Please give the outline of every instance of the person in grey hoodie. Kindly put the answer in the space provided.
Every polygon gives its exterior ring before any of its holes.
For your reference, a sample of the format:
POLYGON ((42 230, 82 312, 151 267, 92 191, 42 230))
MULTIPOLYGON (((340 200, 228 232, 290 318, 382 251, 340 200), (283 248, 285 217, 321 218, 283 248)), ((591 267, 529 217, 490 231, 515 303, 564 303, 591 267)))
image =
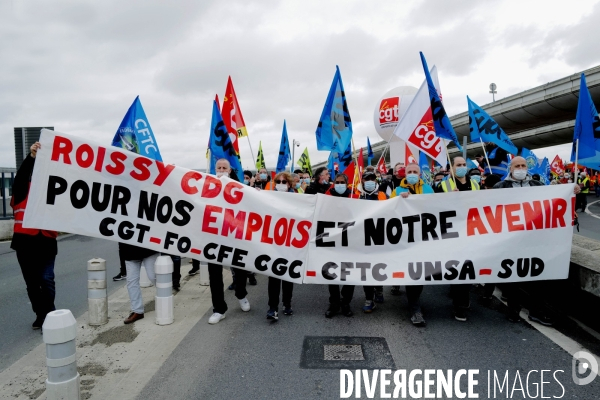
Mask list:
MULTIPOLYGON (((541 286, 541 282, 523 282, 519 283, 508 283, 503 285, 503 295, 507 298, 508 312, 508 320, 512 322, 520 322, 519 314, 521 309, 521 303, 519 297, 520 291, 527 291, 530 295, 532 301, 528 318, 531 320, 547 326, 553 326, 553 320, 545 313, 543 305, 541 301, 543 290, 541 286)), ((494 189, 544 186, 543 183, 532 179, 532 177, 529 173, 525 158, 518 156, 512 159, 509 168, 510 174, 503 180, 494 185, 494 189)), ((578 185, 574 185, 574 194, 579 193, 581 189, 578 185)))

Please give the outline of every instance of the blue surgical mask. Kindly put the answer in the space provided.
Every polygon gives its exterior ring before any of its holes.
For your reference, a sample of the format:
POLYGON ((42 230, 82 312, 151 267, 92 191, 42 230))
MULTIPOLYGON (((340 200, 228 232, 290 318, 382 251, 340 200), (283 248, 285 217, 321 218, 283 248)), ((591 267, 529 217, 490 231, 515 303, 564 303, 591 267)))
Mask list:
POLYGON ((408 184, 413 185, 417 184, 419 182, 419 178, 418 174, 407 174, 406 176, 406 180, 408 184))
POLYGON ((465 177, 468 171, 468 169, 465 165, 465 167, 458 167, 455 172, 456 176, 460 178, 465 177))
POLYGON ((481 176, 479 175, 475 175, 471 176, 471 179, 478 183, 482 182, 481 181, 481 176))
POLYGON ((375 190, 376 186, 376 182, 374 181, 365 181, 363 184, 364 188, 367 192, 371 192, 371 191, 375 190))
POLYGON ((262 173, 259 175, 261 180, 266 180, 267 178, 267 174, 262 173))
POLYGON ((334 187, 335 191, 339 194, 342 194, 346 192, 347 188, 346 184, 335 184, 334 187))
POLYGON ((299 189, 301 187, 301 183, 296 183, 295 186, 296 189, 299 189))
POLYGON ((249 185, 250 181, 248 179, 244 179, 244 184, 249 185))
POLYGON ((310 178, 304 178, 304 182, 307 184, 310 184, 310 178))
POLYGON ((323 179, 322 181, 321 179, 321 184, 325 185, 328 184, 329 184, 329 180, 327 179, 323 179))

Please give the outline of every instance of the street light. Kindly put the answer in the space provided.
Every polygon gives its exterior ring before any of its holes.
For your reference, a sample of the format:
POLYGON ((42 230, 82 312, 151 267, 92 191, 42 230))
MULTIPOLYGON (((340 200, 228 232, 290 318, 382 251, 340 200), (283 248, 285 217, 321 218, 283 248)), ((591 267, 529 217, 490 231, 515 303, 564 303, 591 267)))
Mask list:
POLYGON ((490 92, 493 96, 493 102, 495 102, 495 94, 498 92, 496 91, 497 85, 495 83, 491 83, 489 86, 490 89, 489 94, 490 92))
POLYGON ((294 161, 295 151, 295 147, 299 147, 300 146, 300 142, 294 139, 293 138, 292 155, 292 162, 290 168, 290 173, 293 173, 294 161))

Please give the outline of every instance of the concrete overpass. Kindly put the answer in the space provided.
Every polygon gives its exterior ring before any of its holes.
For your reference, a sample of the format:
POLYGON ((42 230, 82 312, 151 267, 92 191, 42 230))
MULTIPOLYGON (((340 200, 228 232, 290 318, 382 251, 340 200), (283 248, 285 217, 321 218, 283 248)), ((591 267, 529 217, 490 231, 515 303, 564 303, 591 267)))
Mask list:
MULTIPOLYGON (((569 76, 481 106, 506 132, 517 147, 524 147, 532 149, 568 143, 572 141, 579 94, 580 72, 569 76)), ((600 65, 584 71, 589 89, 593 100, 597 107, 600 105, 600 65)), ((453 126, 461 142, 465 136, 469 137, 469 122, 468 112, 463 112, 450 118, 453 126)), ((468 155, 472 158, 476 154, 481 152, 481 145, 477 143, 471 143, 469 138, 467 147, 468 155)), ((385 140, 372 145, 376 161, 386 146, 385 140)), ((451 156, 459 154, 458 149, 452 143, 448 149, 451 156)), ((323 162, 316 165, 312 168, 327 164, 323 162)))

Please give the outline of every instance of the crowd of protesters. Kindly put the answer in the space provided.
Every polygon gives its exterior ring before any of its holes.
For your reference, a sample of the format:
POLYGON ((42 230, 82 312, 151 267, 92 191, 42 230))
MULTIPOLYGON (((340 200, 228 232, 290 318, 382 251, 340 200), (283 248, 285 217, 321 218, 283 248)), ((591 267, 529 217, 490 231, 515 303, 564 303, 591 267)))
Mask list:
MULTIPOLYGON (((362 200, 385 201, 391 198, 405 199, 411 196, 427 194, 541 186, 540 177, 529 174, 526 159, 517 156, 509 163, 495 165, 490 160, 491 168, 469 168, 464 157, 455 157, 446 168, 434 168, 432 183, 423 182, 419 165, 398 163, 384 174, 369 165, 365 168, 356 187, 346 174, 338 173, 332 177, 326 167, 317 168, 312 177, 307 171, 281 172, 272 175, 265 167, 255 173, 244 171, 244 184, 256 189, 299 194, 318 194, 362 200)), ((11 247, 16 251, 36 319, 32 325, 35 330, 41 328, 47 313, 55 309, 54 259, 57 253, 56 232, 23 228, 22 224, 36 152, 41 146, 36 142, 18 171, 14 184, 13 206, 15 218, 15 231, 11 247), (39 249, 32 255, 31 248, 39 249)), ((140 271, 144 267, 151 282, 155 280, 154 263, 160 253, 120 242, 121 271, 112 280, 126 280, 131 304, 131 313, 123 323, 132 323, 145 317, 140 286, 140 271)), ((293 316, 292 301, 294 284, 274 277, 268 277, 268 300, 267 320, 279 320, 279 305, 283 304, 283 315, 293 316)), ((208 269, 213 308, 209 323, 216 324, 224 318, 228 308, 224 294, 223 265, 208 262, 208 269)), ((355 293, 353 285, 329 285, 329 304, 324 317, 331 318, 338 314, 348 317, 353 315, 351 303, 355 293)), ((501 284, 499 288, 508 306, 508 320, 518 323, 521 304, 519 294, 525 286, 529 292, 540 292, 539 282, 501 284)), ((257 285, 256 275, 243 270, 232 268, 233 282, 227 289, 233 290, 242 310, 246 312, 251 310, 247 297, 246 283, 257 285)), ((467 313, 470 307, 471 284, 451 285, 451 294, 454 310, 454 319, 467 322, 467 313)), ((600 180, 597 174, 592 178, 581 171, 573 188, 577 198, 577 208, 586 211, 588 191, 596 189, 596 197, 600 196, 600 180)), ((426 322, 420 304, 420 298, 425 286, 415 285, 406 287, 410 321, 416 326, 424 326, 426 322)), ((364 286, 363 313, 372 313, 384 300, 384 288, 380 286, 364 286)), ((529 319, 545 325, 552 325, 552 319, 545 313, 543 305, 534 302, 530 308, 529 319)), ((221 159, 216 162, 216 174, 218 178, 227 177, 238 181, 227 160, 221 159)), ((181 257, 171 255, 174 263, 173 290, 180 290, 181 257)), ((495 285, 485 284, 481 298, 482 304, 490 304, 495 285)), ((552 184, 572 184, 575 177, 567 170, 563 175, 553 180, 552 184)), ((189 275, 197 274, 200 267, 199 261, 193 260, 189 275)), ((392 285, 390 294, 401 295, 400 287, 392 285)), ((486 167, 487 161, 478 156, 477 160, 482 167, 486 167)))

